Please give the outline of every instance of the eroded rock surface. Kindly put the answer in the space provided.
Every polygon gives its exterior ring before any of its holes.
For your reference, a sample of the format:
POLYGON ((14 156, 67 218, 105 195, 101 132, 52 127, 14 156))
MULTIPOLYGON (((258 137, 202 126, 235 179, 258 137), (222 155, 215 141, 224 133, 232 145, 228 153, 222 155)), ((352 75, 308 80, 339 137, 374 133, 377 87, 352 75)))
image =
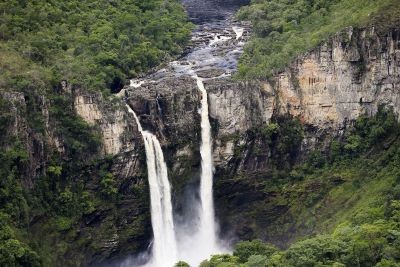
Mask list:
POLYGON ((300 116, 303 122, 322 128, 332 127, 337 130, 343 127, 346 122, 354 120, 363 113, 371 115, 376 113, 379 105, 393 106, 395 113, 400 113, 399 85, 400 81, 400 60, 399 31, 395 30, 390 31, 383 35, 378 35, 373 28, 360 30, 351 28, 336 36, 313 51, 302 56, 282 73, 274 77, 275 89, 278 95, 279 113, 288 113, 294 116, 300 116))

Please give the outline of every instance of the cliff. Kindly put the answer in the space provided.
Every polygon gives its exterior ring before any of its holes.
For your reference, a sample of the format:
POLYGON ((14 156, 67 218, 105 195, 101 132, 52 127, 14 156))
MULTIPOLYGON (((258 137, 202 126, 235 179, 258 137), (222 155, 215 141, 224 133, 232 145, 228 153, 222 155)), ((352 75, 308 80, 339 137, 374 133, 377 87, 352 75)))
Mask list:
MULTIPOLYGON (((298 215, 282 189, 273 185, 282 170, 286 176, 296 165, 304 162, 314 150, 327 151, 333 140, 340 140, 360 115, 375 115, 380 105, 393 107, 394 112, 399 114, 400 62, 400 33, 397 28, 378 33, 372 28, 364 29, 350 28, 333 37, 312 51, 300 56, 283 71, 267 81, 237 81, 230 78, 209 79, 204 82, 208 93, 214 145, 216 215, 222 225, 222 235, 243 239, 261 238, 284 247, 298 237, 318 231, 319 227, 318 215, 300 211, 298 215), (308 225, 297 220, 303 216, 310 216, 316 220, 308 225), (281 130, 276 130, 272 125, 279 125, 281 130)), ((143 250, 148 246, 151 236, 148 193, 142 140, 134 121, 124 105, 125 100, 139 115, 144 128, 156 134, 162 143, 172 181, 175 208, 183 215, 182 204, 188 194, 194 194, 192 185, 198 183, 200 130, 200 118, 199 114, 200 96, 194 78, 168 77, 159 82, 146 84, 138 88, 126 87, 118 97, 105 98, 100 94, 78 89, 61 90, 59 94, 66 97, 74 112, 99 134, 99 144, 94 151, 82 151, 79 167, 66 168, 60 179, 78 182, 92 198, 93 207, 76 217, 69 227, 56 230, 46 225, 50 217, 44 213, 32 214, 29 218, 30 227, 37 230, 31 236, 37 241, 45 231, 50 231, 43 246, 59 256, 59 260, 67 265, 81 264, 88 265, 119 257, 143 250), (108 173, 113 175, 112 187, 119 193, 115 198, 103 197, 104 179, 108 173), (50 248, 61 241, 75 244, 66 248, 50 248)), ((12 118, 6 136, 17 136, 28 152, 27 161, 23 162, 23 186, 32 189, 40 177, 49 176, 48 168, 54 164, 50 159, 54 153, 68 161, 71 157, 65 135, 60 134, 57 119, 52 114, 55 103, 53 99, 40 98, 30 99, 19 93, 7 93, 1 95, 10 103, 12 118), (45 127, 40 134, 27 123, 30 103, 35 103, 35 111, 43 117, 45 127)), ((327 189, 320 184, 312 184, 303 194, 315 191, 323 195, 327 189)))
MULTIPOLYGON (((223 233, 244 239, 261 237, 276 244, 284 246, 300 235, 309 234, 316 230, 318 223, 300 227, 295 219, 299 217, 289 213, 291 204, 284 201, 279 204, 277 196, 283 193, 264 186, 266 181, 273 180, 277 170, 290 170, 307 159, 311 152, 318 150, 325 154, 333 140, 341 140, 351 128, 356 119, 362 115, 374 116, 381 105, 392 107, 395 113, 399 114, 399 32, 395 28, 383 33, 377 33, 373 28, 363 29, 350 28, 337 34, 315 49, 299 57, 283 71, 267 81, 253 81, 241 82, 228 79, 217 79, 204 81, 208 92, 210 115, 213 124, 217 217, 221 221, 223 233), (272 138, 265 135, 271 123, 281 125, 282 133, 272 138), (284 222, 286 231, 275 228, 284 222), (286 140, 284 134, 292 134, 292 140, 286 140)), ((198 145, 199 141, 199 116, 197 112, 199 101, 198 90, 194 80, 167 79, 165 82, 132 89, 127 88, 129 103, 142 118, 146 128, 156 133, 163 142, 171 171, 171 178, 176 186, 176 205, 179 206, 180 185, 187 183, 191 173, 196 172, 199 165, 198 145)), ((196 176, 192 176, 192 182, 196 182, 196 176)))

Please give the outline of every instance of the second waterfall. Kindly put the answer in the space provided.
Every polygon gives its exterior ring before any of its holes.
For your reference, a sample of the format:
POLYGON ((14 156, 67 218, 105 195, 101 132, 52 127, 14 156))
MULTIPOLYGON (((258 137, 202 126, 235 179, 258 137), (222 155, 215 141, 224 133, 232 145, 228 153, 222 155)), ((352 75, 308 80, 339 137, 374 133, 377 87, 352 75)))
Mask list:
POLYGON ((134 116, 139 130, 143 137, 146 153, 146 157, 149 185, 150 189, 151 211, 151 216, 154 239, 153 244, 152 259, 149 265, 157 267, 166 266, 172 266, 177 262, 178 256, 173 217, 173 212, 171 198, 171 187, 168 178, 167 167, 164 158, 160 143, 159 142, 155 135, 143 130, 139 120, 134 111, 127 105, 128 110, 134 116))
POLYGON ((212 148, 211 128, 209 119, 208 102, 207 92, 204 87, 202 79, 196 76, 197 85, 202 95, 201 106, 201 145, 200 149, 201 157, 201 170, 200 193, 201 209, 199 213, 200 217, 200 224, 199 233, 202 243, 207 245, 210 250, 205 253, 209 255, 214 252, 218 247, 216 235, 216 230, 214 214, 213 191, 213 171, 212 148))

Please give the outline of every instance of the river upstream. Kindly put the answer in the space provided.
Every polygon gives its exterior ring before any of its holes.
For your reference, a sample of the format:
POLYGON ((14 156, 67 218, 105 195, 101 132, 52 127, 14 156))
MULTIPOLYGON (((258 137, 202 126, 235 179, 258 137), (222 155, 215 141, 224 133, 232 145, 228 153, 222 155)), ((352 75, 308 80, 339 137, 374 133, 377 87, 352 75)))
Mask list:
POLYGON ((194 210, 196 215, 178 223, 174 221, 174 214, 172 202, 171 191, 164 155, 157 137, 148 131, 142 129, 140 118, 131 107, 127 106, 135 118, 146 147, 146 154, 149 186, 150 190, 152 226, 154 239, 150 249, 146 256, 140 260, 136 258, 128 259, 117 266, 128 266, 169 267, 182 260, 193 266, 198 266, 201 261, 208 258, 213 254, 229 252, 229 247, 224 245, 224 241, 220 240, 214 211, 213 194, 213 174, 212 143, 207 90, 204 84, 205 81, 229 78, 237 69, 237 63, 249 34, 249 23, 234 21, 234 12, 246 1, 190 0, 182 0, 191 20, 198 25, 193 32, 187 52, 180 58, 175 61, 170 62, 163 68, 142 78, 132 80, 129 88, 122 92, 128 100, 132 92, 148 89, 157 90, 158 85, 170 80, 189 79, 195 80, 201 100, 199 113, 201 117, 201 143, 200 147, 201 161, 201 173, 197 199, 186 203, 190 209, 194 210))

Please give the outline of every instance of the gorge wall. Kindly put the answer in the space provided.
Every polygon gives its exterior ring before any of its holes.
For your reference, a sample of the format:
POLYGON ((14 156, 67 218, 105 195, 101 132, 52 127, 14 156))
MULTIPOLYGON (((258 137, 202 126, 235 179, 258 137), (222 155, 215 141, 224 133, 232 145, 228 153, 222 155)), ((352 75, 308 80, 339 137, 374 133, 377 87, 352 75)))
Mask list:
MULTIPOLYGON (((303 161, 313 150, 327 151, 332 140, 340 139, 360 115, 374 115, 380 105, 391 106, 398 115, 400 109, 399 103, 400 61, 399 31, 394 29, 378 33, 373 28, 365 29, 350 29, 338 34, 312 51, 301 56, 282 72, 278 73, 268 81, 237 81, 230 79, 204 81, 209 96, 210 114, 213 127, 217 217, 221 221, 223 233, 245 239, 260 237, 278 245, 284 246, 300 235, 310 234, 315 230, 313 226, 299 225, 290 214, 290 203, 276 203, 278 193, 256 185, 271 178, 272 166, 276 166, 276 158, 277 148, 257 133, 257 129, 262 129, 272 122, 297 118, 304 130, 304 138, 283 156, 284 166, 292 166, 303 161), (280 223, 284 223, 286 231, 277 229, 280 223)), ((199 163, 199 115, 197 111, 200 103, 195 80, 176 78, 150 87, 127 88, 127 98, 130 104, 141 117, 147 128, 156 133, 162 141, 170 169, 175 191, 175 202, 178 207, 184 184, 195 182, 199 163)))
MULTIPOLYGON (((392 106, 396 114, 400 112, 399 98, 400 74, 400 32, 394 29, 380 34, 373 29, 350 29, 338 34, 312 51, 301 56, 282 72, 278 73, 268 81, 237 81, 230 79, 204 81, 209 96, 210 114, 213 130, 214 146, 216 214, 222 225, 222 234, 242 239, 262 238, 277 245, 285 246, 299 236, 313 233, 315 227, 294 221, 290 203, 278 199, 280 193, 260 185, 260 181, 270 180, 276 147, 268 144, 266 139, 254 133, 258 129, 262 129, 272 121, 290 118, 298 118, 304 130, 304 137, 293 151, 287 151, 282 160, 288 159, 289 166, 302 162, 314 149, 327 150, 332 140, 340 138, 359 116, 365 114, 374 115, 380 105, 392 106), (279 224, 285 224, 282 230, 279 224)), ((136 88, 127 88, 121 94, 140 117, 144 128, 156 133, 163 146, 172 182, 175 207, 178 211, 185 196, 186 188, 197 182, 200 164, 199 144, 200 140, 200 117, 198 113, 200 96, 194 79, 184 78, 164 79, 156 85, 146 85, 136 88)), ((121 104, 108 109, 100 96, 76 94, 74 103, 77 113, 89 123, 98 125, 102 132, 103 152, 114 157, 114 174, 121 183, 120 189, 131 183, 135 173, 143 173, 143 160, 138 160, 130 151, 134 148, 144 150, 134 120, 121 104)), ((104 252, 107 258, 110 250, 123 255, 122 247, 127 244, 115 237, 115 242, 107 242, 113 246, 104 252)), ((147 229, 150 222, 148 217, 141 225, 147 229)), ((125 232, 129 225, 125 225, 117 231, 125 232)), ((133 240, 137 236, 133 235, 126 238, 133 240)), ((136 205, 131 199, 129 205, 136 205)), ((146 183, 142 177, 140 183, 146 183)), ((99 220, 100 225, 106 221, 99 220)))

